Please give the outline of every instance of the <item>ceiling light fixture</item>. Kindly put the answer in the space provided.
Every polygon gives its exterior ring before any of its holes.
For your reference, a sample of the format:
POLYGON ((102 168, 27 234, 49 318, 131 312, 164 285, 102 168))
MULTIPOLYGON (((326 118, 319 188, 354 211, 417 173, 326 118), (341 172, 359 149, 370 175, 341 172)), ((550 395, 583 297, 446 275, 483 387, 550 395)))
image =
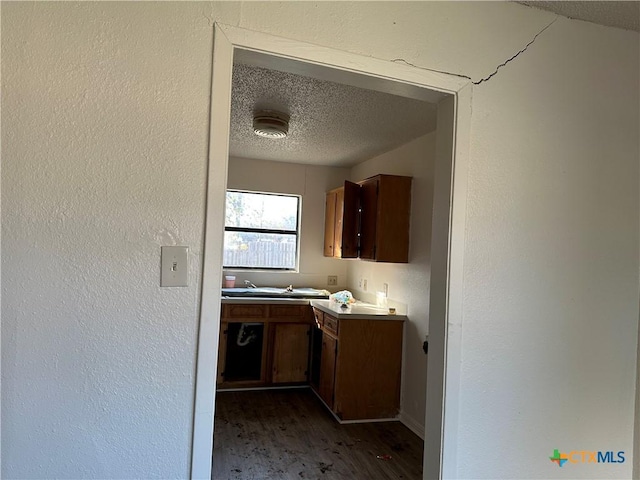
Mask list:
POLYGON ((255 134, 262 137, 275 139, 280 138, 284 138, 288 135, 289 121, 289 116, 283 113, 269 110, 256 112, 253 119, 253 129, 255 134))

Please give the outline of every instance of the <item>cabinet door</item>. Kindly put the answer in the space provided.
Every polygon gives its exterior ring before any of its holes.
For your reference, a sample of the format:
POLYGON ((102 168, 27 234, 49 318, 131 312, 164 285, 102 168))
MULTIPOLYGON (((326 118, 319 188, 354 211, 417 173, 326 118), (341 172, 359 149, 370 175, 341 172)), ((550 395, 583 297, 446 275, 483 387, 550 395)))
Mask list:
POLYGON ((289 383, 306 382, 308 378, 309 340, 310 325, 306 324, 283 324, 272 324, 275 330, 273 349, 272 374, 272 383, 289 383))
POLYGON ((378 199, 376 227, 376 241, 375 260, 381 262, 407 263, 409 258, 410 224, 411 196, 411 187, 412 181, 411 177, 380 175, 378 187, 378 199))
POLYGON ((360 190, 360 185, 345 180, 343 196, 344 195, 342 210, 342 225, 341 223, 342 236, 340 254, 342 258, 358 258, 358 217, 360 190))
POLYGON ((392 418, 396 416, 399 408, 402 356, 403 322, 392 320, 377 320, 351 319, 339 323, 340 339, 340 348, 336 361, 337 369, 336 373, 334 411, 340 420, 355 420, 383 418, 392 418))
POLYGON ((360 258, 372 260, 376 258, 376 238, 378 205, 378 177, 368 179, 361 183, 360 202, 361 214, 360 221, 360 258))
POLYGON ((335 190, 336 201, 335 199, 335 220, 333 234, 334 257, 340 258, 342 254, 343 227, 344 205, 344 199, 345 189, 343 188, 335 190))
POLYGON ((335 235, 336 209, 337 193, 334 189, 326 194, 325 213, 324 247, 324 256, 331 257, 335 256, 335 235))
POLYGON ((220 384, 224 382, 224 375, 226 354, 227 336, 227 330, 228 326, 227 322, 221 322, 221 325, 219 339, 218 360, 217 369, 217 383, 220 384))
POLYGON ((360 186, 354 183, 346 181, 344 187, 327 192, 326 197, 325 209, 324 256, 342 258, 358 258, 358 215, 360 186))
POLYGON ((357 183, 344 182, 344 201, 342 207, 342 240, 340 244, 340 256, 343 258, 358 258, 358 212, 360 200, 360 187, 357 183))
POLYGON ((337 340, 325 332, 324 331, 322 339, 322 349, 320 365, 320 379, 318 392, 320 396, 329 407, 333 410, 334 398, 335 372, 336 364, 337 340))

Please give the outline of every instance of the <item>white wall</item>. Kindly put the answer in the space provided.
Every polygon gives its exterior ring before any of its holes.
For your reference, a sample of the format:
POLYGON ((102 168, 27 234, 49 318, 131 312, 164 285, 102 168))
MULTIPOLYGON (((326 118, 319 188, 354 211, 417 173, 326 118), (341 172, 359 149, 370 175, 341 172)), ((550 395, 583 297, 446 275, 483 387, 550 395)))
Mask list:
MULTIPOLYGON (((192 246, 193 275, 198 279, 203 215, 212 29, 212 20, 388 60, 400 58, 416 65, 481 79, 521 49, 556 16, 509 2, 171 3, 2 3, 2 473, 3 477, 184 477, 188 474, 199 292, 197 280, 184 290, 158 288, 159 245, 175 243, 192 246)), ((632 459, 621 465, 569 465, 561 470, 547 459, 554 449, 632 449, 638 315, 638 118, 639 34, 561 18, 492 78, 474 88, 466 241, 459 432, 451 432, 460 453, 456 473, 463 478, 630 478, 632 459)))
POLYGON ((408 264, 380 263, 365 261, 349 261, 348 266, 348 286, 356 298, 375 303, 375 292, 383 290, 383 284, 387 283, 389 287, 389 305, 408 315, 409 319, 405 324, 403 372, 401 399, 401 419, 411 428, 422 436, 424 432, 427 357, 422 350, 422 344, 428 334, 430 273, 430 251, 433 181, 435 153, 435 133, 430 133, 400 147, 355 166, 351 171, 351 181, 358 181, 377 174, 388 174, 412 176, 412 186, 410 251, 408 264), (367 292, 360 288, 360 278, 367 279, 367 292))
POLYGON ((2 270, 3 276, 2 329, 2 476, 6 478, 85 478, 184 477, 189 468, 204 202, 211 58, 211 30, 206 19, 198 20, 199 9, 184 9, 169 5, 49 4, 2 4, 2 270), (159 289, 159 261, 160 245, 190 245, 191 285, 187 288, 159 289))
POLYGON ((345 179, 349 179, 349 169, 343 168, 314 166, 231 157, 229 161, 228 178, 228 188, 302 195, 302 205, 300 247, 300 263, 298 272, 263 272, 227 271, 237 277, 236 282, 241 284, 245 278, 261 286, 286 286, 290 284, 299 287, 325 288, 334 291, 347 283, 347 264, 343 261, 323 256, 325 195, 326 191, 342 185, 345 179), (338 275, 338 287, 327 285, 327 275, 338 275))
POLYGON ((465 284, 459 445, 461 454, 458 470, 463 477, 481 471, 480 477, 518 475, 530 478, 630 478, 632 460, 622 465, 573 465, 559 473, 556 464, 540 465, 539 460, 554 448, 569 450, 623 450, 631 457, 638 309, 638 122, 639 48, 638 35, 561 19, 544 33, 522 59, 476 89, 469 180, 465 284), (495 465, 489 458, 487 447, 519 459, 517 466, 495 465), (488 431, 503 434, 482 439, 488 431))

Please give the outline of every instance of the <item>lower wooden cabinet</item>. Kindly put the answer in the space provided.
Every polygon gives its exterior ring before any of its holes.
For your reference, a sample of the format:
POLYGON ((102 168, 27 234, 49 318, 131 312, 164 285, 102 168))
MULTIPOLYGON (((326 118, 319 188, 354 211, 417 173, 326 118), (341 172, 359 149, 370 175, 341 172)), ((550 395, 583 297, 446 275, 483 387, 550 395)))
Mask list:
POLYGON ((303 384, 308 383, 309 375, 309 356, 310 334, 313 319, 311 309, 308 305, 259 304, 253 302, 244 304, 223 304, 219 345, 217 385, 219 389, 259 387, 272 385, 303 384))
POLYGON ((403 324, 402 320, 365 319, 354 316, 343 320, 305 305, 259 304, 223 304, 218 363, 218 389, 309 384, 334 414, 342 421, 393 418, 398 415, 400 394, 403 324))
POLYGON ((402 354, 403 322, 397 320, 339 319, 323 313, 323 325, 317 324, 314 335, 321 335, 322 341, 313 341, 312 361, 319 362, 319 368, 312 367, 312 387, 340 420, 353 420, 395 418, 399 412, 402 354), (313 376, 314 369, 317 377, 315 383, 313 376))

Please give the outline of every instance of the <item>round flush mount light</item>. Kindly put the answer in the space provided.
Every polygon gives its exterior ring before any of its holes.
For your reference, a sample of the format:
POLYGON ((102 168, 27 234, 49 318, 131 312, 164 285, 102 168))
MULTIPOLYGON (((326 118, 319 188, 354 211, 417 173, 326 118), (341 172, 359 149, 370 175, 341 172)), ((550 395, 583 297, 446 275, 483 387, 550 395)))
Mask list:
POLYGON ((253 129, 255 134, 262 137, 275 139, 287 137, 289 125, 289 116, 283 113, 269 110, 262 111, 256 112, 253 119, 253 129))

